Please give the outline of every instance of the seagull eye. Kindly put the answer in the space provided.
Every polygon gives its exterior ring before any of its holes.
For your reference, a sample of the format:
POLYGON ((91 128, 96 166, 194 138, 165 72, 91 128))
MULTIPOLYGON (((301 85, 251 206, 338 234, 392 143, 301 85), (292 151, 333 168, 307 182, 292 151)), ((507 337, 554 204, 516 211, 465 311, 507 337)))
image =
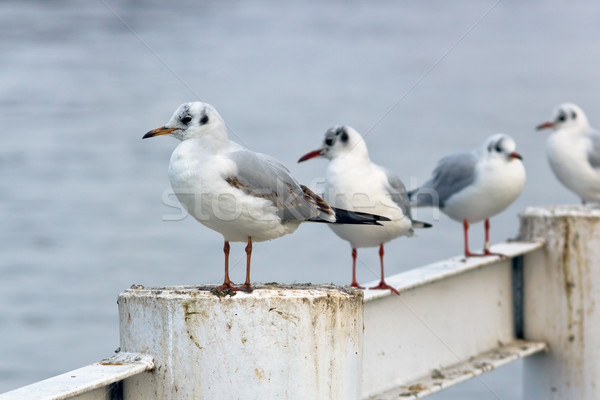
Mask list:
POLYGON ((557 121, 562 122, 564 122, 566 119, 566 115, 563 113, 562 113, 557 117, 557 121))
POLYGON ((328 146, 331 146, 332 145, 334 141, 333 138, 327 138, 326 137, 325 142, 328 146))
POLYGON ((501 151, 502 153, 502 149, 499 143, 497 145, 496 143, 495 150, 500 153, 501 151))
POLYGON ((208 115, 204 115, 200 120, 200 124, 204 125, 205 124, 209 121, 209 119, 208 115))
POLYGON ((187 116, 181 119, 182 124, 183 123, 187 125, 192 119, 190 116, 187 116))

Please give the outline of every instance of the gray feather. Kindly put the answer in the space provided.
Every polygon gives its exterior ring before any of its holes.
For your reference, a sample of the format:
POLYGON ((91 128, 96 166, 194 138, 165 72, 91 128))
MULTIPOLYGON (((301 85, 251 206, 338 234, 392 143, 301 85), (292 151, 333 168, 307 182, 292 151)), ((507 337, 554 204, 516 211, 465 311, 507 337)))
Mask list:
POLYGON ((411 219, 412 223, 412 228, 420 229, 423 228, 428 228, 432 226, 431 224, 425 222, 414 220, 412 217, 411 205, 409 195, 404 184, 399 178, 389 171, 385 170, 387 177, 389 187, 386 187, 392 199, 401 209, 404 215, 411 219))
POLYGON ((593 130, 588 134, 592 144, 591 148, 588 151, 588 160, 590 164, 593 168, 600 168, 600 132, 593 130))
POLYGON ((431 178, 416 191, 412 191, 409 195, 413 200, 417 206, 436 206, 440 208, 444 207, 446 201, 453 195, 459 192, 471 184, 475 178, 475 166, 477 162, 477 157, 472 153, 466 152, 449 155, 441 159, 434 170, 431 178), (437 204, 435 204, 435 199, 437 193, 437 204))
POLYGON ((402 211, 405 216, 412 218, 411 215, 410 201, 407 192, 406 188, 402 181, 395 175, 391 171, 385 170, 388 186, 387 184, 386 188, 392 199, 399 207, 402 211))
POLYGON ((288 172, 287 168, 269 156, 244 150, 228 153, 227 157, 234 161, 238 167, 237 175, 224 177, 231 185, 251 195, 269 200, 277 209, 277 215, 283 222, 313 220, 335 221, 335 215, 327 203, 317 196, 307 192, 288 172))

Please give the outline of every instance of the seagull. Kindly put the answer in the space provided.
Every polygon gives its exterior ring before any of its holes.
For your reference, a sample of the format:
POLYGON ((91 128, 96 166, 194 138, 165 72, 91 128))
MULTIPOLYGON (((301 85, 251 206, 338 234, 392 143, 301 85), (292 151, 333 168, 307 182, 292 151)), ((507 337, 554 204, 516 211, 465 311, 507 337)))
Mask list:
POLYGON ((305 186, 298 183, 290 174, 287 168, 270 156, 253 152, 228 139, 226 124, 213 106, 202 102, 183 103, 175 112, 167 124, 146 133, 142 139, 163 135, 170 135, 181 141, 171 155, 168 174, 174 192, 186 211, 201 223, 224 236, 225 269, 224 283, 217 288, 221 290, 231 289, 251 292, 250 273, 250 262, 253 242, 267 241, 294 232, 302 222, 308 221, 335 224, 343 223, 376 225, 387 218, 363 213, 351 212, 333 207, 305 186), (246 242, 246 282, 241 287, 233 287, 229 275, 230 242, 246 242))
POLYGON ((352 251, 352 281, 351 286, 363 289, 356 280, 356 268, 357 248, 368 247, 379 247, 381 278, 379 284, 371 289, 388 289, 399 295, 399 291, 385 283, 384 264, 384 244, 400 236, 414 236, 413 228, 429 227, 432 226, 412 219, 410 205, 405 186, 400 179, 388 170, 371 162, 366 145, 361 135, 350 126, 334 126, 326 131, 322 147, 301 157, 298 162, 302 162, 317 157, 324 157, 330 160, 326 175, 324 199, 331 205, 359 212, 367 212, 388 217, 391 221, 382 223, 383 226, 352 226, 330 225, 331 229, 341 238, 351 243, 352 251))
POLYGON ((555 108, 551 122, 545 122, 537 126, 537 130, 551 128, 555 130, 547 139, 546 152, 552 170, 561 183, 581 197, 583 205, 587 202, 600 202, 600 133, 591 127, 586 116, 580 107, 571 103, 564 103, 555 108))
POLYGON ((434 170, 431 178, 419 188, 409 192, 412 203, 417 206, 432 206, 437 207, 452 219, 463 222, 464 234, 464 257, 495 255, 504 257, 503 254, 489 252, 490 242, 489 236, 490 218, 506 209, 522 193, 526 177, 521 155, 516 152, 516 144, 510 136, 505 134, 495 134, 487 139, 483 145, 469 152, 451 154, 441 159, 434 170), (483 254, 472 253, 469 249, 468 240, 469 225, 485 220, 485 245, 483 254))

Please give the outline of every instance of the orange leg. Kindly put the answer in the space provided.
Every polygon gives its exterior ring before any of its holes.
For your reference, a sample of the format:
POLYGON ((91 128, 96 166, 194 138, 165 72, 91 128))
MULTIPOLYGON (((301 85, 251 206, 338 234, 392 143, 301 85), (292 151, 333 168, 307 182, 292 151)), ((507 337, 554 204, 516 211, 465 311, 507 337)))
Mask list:
POLYGON ((503 254, 499 253, 494 253, 489 250, 490 246, 490 237, 489 233, 490 225, 489 219, 485 219, 485 239, 484 254, 487 255, 494 255, 498 256, 502 258, 506 258, 507 256, 503 254))
POLYGON ((485 254, 473 253, 469 250, 468 237, 469 222, 466 220, 467 219, 463 220, 464 235, 465 253, 465 258, 470 257, 480 257, 485 256, 485 254))
POLYGON ((232 285, 232 282, 230 281, 229 274, 229 261, 230 245, 229 243, 226 239, 224 243, 224 248, 223 248, 225 256, 225 274, 224 283, 216 288, 219 290, 230 289, 231 289, 232 285))
POLYGON ((250 293, 253 291, 250 281, 250 269, 251 261, 252 245, 252 241, 251 237, 248 237, 248 240, 247 245, 245 249, 247 255, 246 278, 245 283, 241 286, 234 290, 238 290, 250 293))
POLYGON ((490 226, 489 219, 486 219, 485 224, 485 243, 484 250, 483 254, 470 252, 468 242, 468 234, 469 224, 466 218, 463 222, 464 231, 465 253, 465 258, 470 257, 480 257, 494 255, 501 257, 506 257, 505 255, 498 253, 494 253, 489 251, 490 244, 489 237, 489 230, 490 226))
POLYGON ((399 295, 399 294, 398 290, 390 286, 385 282, 384 265, 383 259, 384 257, 384 247, 382 243, 380 246, 379 252, 381 269, 381 277, 380 281, 378 285, 370 288, 371 289, 387 289, 391 290, 395 294, 399 295))
POLYGON ((352 269, 352 281, 351 286, 360 289, 364 289, 364 287, 360 286, 357 281, 356 278, 356 266, 357 252, 356 248, 352 248, 352 258, 353 262, 352 269))

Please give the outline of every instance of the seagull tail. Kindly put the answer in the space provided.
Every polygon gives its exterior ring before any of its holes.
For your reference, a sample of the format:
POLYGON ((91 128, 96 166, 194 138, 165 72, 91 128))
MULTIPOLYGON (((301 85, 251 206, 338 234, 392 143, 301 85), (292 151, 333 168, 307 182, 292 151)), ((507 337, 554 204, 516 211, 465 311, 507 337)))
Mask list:
POLYGON ((313 206, 317 213, 317 216, 309 219, 309 221, 316 222, 335 223, 335 213, 332 207, 318 195, 316 194, 304 185, 300 185, 304 195, 304 199, 313 206))
POLYGON ((421 229, 426 228, 430 228, 433 226, 432 224, 416 220, 412 220, 412 228, 421 229))
POLYGON ((317 222, 343 224, 368 225, 383 225, 377 221, 390 221, 389 218, 377 215, 362 212, 352 211, 336 208, 331 206, 319 196, 310 190, 307 186, 301 185, 304 195, 304 199, 313 205, 319 214, 312 218, 308 219, 308 221, 317 222))
POLYGON ((378 221, 390 221, 390 219, 386 217, 362 212, 351 211, 343 209, 332 207, 335 213, 336 219, 335 223, 339 224, 372 225, 383 225, 378 221))

